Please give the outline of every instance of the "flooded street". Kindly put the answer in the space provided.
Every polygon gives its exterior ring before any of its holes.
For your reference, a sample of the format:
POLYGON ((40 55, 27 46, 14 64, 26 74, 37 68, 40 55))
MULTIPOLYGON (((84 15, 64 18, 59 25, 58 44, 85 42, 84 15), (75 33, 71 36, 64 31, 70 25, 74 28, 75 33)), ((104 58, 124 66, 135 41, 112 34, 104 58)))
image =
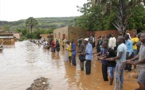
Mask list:
MULTIPOLYGON (((102 76, 101 70, 101 66, 100 62, 95 59, 93 60, 92 65, 92 72, 90 75, 86 75, 85 72, 80 70, 79 65, 79 61, 77 57, 77 65, 76 67, 72 66, 69 62, 64 62, 64 52, 60 52, 60 54, 59 55, 55 54, 56 55, 52 54, 49 50, 46 50, 28 41, 23 41, 25 42, 17 42, 16 41, 15 46, 8 46, 1 52, 0 53, 0 90, 26 90, 32 83, 36 78, 45 77, 49 79, 50 86, 51 90, 113 90, 114 86, 114 83, 111 87, 108 82, 104 82, 102 76)), ((136 80, 137 82, 137 80, 127 75, 131 75, 131 73, 127 72, 124 73, 125 78, 124 83, 124 90, 133 90, 138 87, 136 80)))

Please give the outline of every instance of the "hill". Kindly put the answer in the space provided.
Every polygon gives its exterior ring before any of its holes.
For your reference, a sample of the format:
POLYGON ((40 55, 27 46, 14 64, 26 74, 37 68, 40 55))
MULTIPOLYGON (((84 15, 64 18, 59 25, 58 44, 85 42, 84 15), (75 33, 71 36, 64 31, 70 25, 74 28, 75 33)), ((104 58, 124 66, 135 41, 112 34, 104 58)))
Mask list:
MULTIPOLYGON (((66 26, 72 26, 74 23, 74 21, 76 17, 54 17, 46 18, 48 17, 44 18, 35 18, 38 22, 38 28, 45 29, 53 29, 66 26)), ((12 31, 17 29, 20 28, 25 28, 26 26, 25 25, 25 21, 27 20, 20 20, 18 21, 9 22, 7 21, 0 21, 0 27, 2 27, 9 26, 12 31)))

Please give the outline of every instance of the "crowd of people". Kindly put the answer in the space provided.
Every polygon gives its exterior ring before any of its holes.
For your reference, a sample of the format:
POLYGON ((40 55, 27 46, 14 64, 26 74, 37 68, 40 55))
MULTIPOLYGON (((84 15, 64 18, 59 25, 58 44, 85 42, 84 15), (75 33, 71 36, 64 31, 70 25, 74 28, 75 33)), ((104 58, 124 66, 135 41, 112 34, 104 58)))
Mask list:
POLYGON ((113 84, 114 76, 115 78, 115 85, 114 90, 122 90, 123 88, 124 78, 123 74, 124 70, 128 71, 129 72, 133 69, 137 68, 139 72, 138 79, 138 83, 140 87, 135 90, 145 90, 145 33, 141 33, 141 34, 134 33, 132 39, 129 33, 127 33, 123 36, 118 36, 117 40, 113 34, 110 34, 106 37, 102 36, 99 36, 96 44, 96 52, 93 52, 93 48, 95 47, 94 41, 95 43, 95 38, 93 37, 94 36, 83 39, 81 36, 78 40, 78 50, 76 50, 76 45, 73 40, 71 42, 66 40, 65 43, 63 40, 62 47, 64 48, 65 52, 65 60, 70 62, 72 65, 76 66, 76 55, 78 52, 78 56, 80 61, 80 68, 83 72, 84 69, 86 73, 88 76, 91 72, 91 61, 93 60, 93 56, 97 56, 97 60, 101 60, 102 66, 102 74, 104 81, 109 81, 110 86, 111 85, 113 84), (108 76, 109 74, 109 78, 108 80, 108 76), (117 72, 116 73, 116 74, 113 73, 117 72), (83 62, 85 61, 86 63, 83 62))
MULTIPOLYGON (((85 73, 88 75, 91 74, 91 65, 93 58, 96 58, 101 61, 102 67, 102 76, 104 80, 105 81, 109 81, 109 84, 112 85, 115 77, 115 85, 114 90, 121 90, 123 89, 124 77, 123 73, 124 71, 125 70, 129 72, 133 69, 137 68, 139 72, 138 79, 137 81, 140 87, 134 90, 145 90, 145 33, 139 33, 141 34, 134 33, 132 39, 129 33, 127 33, 123 36, 118 36, 117 40, 113 34, 109 34, 108 36, 99 36, 97 40, 96 41, 94 36, 92 36, 85 38, 80 37, 77 41, 79 43, 74 43, 74 40, 70 41, 69 41, 65 39, 62 40, 62 47, 65 53, 65 57, 64 61, 68 61, 74 66, 76 66, 76 55, 78 55, 80 62, 80 68, 83 72, 85 69, 85 73), (96 46, 96 52, 93 52, 93 48, 94 50, 96 46), (78 46, 78 49, 75 48, 78 46), (117 72, 116 73, 116 74, 113 73, 117 72), (109 75, 109 80, 108 78, 109 75)), ((49 43, 50 43, 51 47, 51 52, 55 52, 55 51, 59 52, 60 50, 60 45, 58 41, 54 42, 53 38, 49 43)))
POLYGON ((102 66, 102 73, 104 81, 108 81, 108 75, 109 73, 110 81, 110 85, 112 85, 114 77, 114 72, 116 72, 115 82, 115 86, 114 90, 122 90, 123 88, 124 77, 123 74, 124 70, 131 71, 132 69, 132 64, 136 69, 136 64, 139 72, 138 79, 138 83, 140 87, 135 90, 145 90, 145 33, 142 33, 137 35, 137 33, 134 33, 134 37, 132 39, 129 33, 126 33, 124 37, 123 36, 119 36, 117 40, 115 38, 113 34, 112 35, 108 35, 110 36, 109 38, 105 38, 100 36, 98 37, 97 50, 98 59, 101 60, 102 66))

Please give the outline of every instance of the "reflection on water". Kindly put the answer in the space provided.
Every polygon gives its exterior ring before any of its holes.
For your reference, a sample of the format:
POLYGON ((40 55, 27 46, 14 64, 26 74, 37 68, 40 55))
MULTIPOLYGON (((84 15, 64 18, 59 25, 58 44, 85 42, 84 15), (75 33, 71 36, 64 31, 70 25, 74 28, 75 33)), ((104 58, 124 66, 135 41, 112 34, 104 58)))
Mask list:
MULTIPOLYGON (((50 85, 52 90, 113 90, 113 86, 109 86, 108 82, 104 82, 102 78, 101 69, 101 65, 99 61, 94 60, 92 63, 92 71, 91 75, 87 75, 82 71, 80 71, 78 57, 77 60, 77 65, 76 67, 72 66, 68 61, 64 62, 64 52, 62 51, 59 53, 51 53, 50 50, 43 49, 43 48, 36 45, 27 41, 23 41, 25 42, 17 42, 16 41, 15 46, 6 46, 2 52, 0 52, 0 90, 26 90, 36 78, 43 77, 49 78, 50 80, 50 85)), ((134 90, 137 86, 136 80, 134 79, 129 78, 125 77, 125 85, 125 89, 123 90, 134 90)), ((125 76, 128 74, 129 73, 125 73, 125 76)))

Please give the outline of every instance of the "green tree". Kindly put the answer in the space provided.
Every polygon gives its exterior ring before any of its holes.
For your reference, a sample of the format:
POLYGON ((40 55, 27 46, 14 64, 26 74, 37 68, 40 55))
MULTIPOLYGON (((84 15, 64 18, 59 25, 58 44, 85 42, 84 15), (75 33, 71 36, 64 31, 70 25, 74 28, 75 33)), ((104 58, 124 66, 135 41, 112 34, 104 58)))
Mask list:
POLYGON ((26 27, 30 30, 31 36, 31 40, 32 38, 32 29, 33 31, 34 27, 35 29, 38 24, 37 20, 32 17, 31 17, 27 19, 25 25, 26 23, 26 27))
POLYGON ((89 2, 85 4, 84 3, 83 7, 79 8, 79 10, 82 14, 83 12, 83 15, 75 19, 75 26, 78 26, 84 28, 88 30, 102 30, 107 29, 105 30, 110 29, 114 29, 116 28, 112 25, 112 21, 116 20, 115 19, 115 13, 112 11, 111 15, 110 12, 105 13, 105 15, 103 15, 99 12, 101 12, 101 9, 99 5, 93 5, 89 2))
POLYGON ((137 6, 132 8, 129 12, 133 13, 132 14, 130 18, 128 20, 128 27, 126 28, 130 29, 143 30, 145 30, 145 9, 143 5, 141 4, 137 6))
POLYGON ((119 32, 120 32, 124 35, 126 33, 128 22, 129 17, 133 14, 132 13, 128 13, 129 10, 133 7, 140 4, 140 3, 144 1, 145 0, 95 0, 95 3, 100 6, 101 4, 101 14, 104 15, 107 11, 107 10, 111 11, 113 9, 115 11, 117 19, 113 24, 116 28, 118 31, 119 32))
POLYGON ((10 31, 10 26, 9 25, 5 25, 4 28, 5 31, 10 31))

